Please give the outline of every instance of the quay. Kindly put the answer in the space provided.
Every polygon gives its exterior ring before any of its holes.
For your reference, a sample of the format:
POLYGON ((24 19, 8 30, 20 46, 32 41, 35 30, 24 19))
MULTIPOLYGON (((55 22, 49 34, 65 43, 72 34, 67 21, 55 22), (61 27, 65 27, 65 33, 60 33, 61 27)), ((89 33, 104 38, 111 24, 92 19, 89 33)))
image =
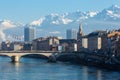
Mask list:
POLYGON ((120 57, 116 57, 115 55, 108 55, 97 53, 91 52, 93 53, 87 52, 81 52, 77 54, 78 59, 80 64, 87 65, 88 66, 92 66, 96 67, 103 68, 111 70, 119 70, 120 72, 120 58, 119 60, 120 57))

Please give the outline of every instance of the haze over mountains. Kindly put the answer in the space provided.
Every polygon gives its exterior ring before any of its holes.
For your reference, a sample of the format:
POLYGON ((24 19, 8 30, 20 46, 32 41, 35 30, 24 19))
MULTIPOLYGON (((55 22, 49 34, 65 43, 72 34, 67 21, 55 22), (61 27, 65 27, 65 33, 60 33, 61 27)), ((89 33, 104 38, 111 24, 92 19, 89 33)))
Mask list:
POLYGON ((108 8, 101 11, 94 11, 82 12, 79 10, 78 10, 75 12, 70 12, 61 14, 53 13, 40 18, 37 20, 33 20, 31 23, 27 24, 23 24, 11 22, 10 20, 1 20, 0 23, 0 39, 4 41, 9 39, 13 39, 16 37, 14 36, 19 36, 23 38, 24 32, 24 27, 27 26, 31 26, 36 27, 36 37, 49 36, 62 36, 64 39, 66 36, 66 29, 72 29, 70 28, 77 29, 79 28, 79 24, 82 23, 83 27, 83 31, 87 34, 95 30, 104 30, 119 29, 120 27, 120 6, 114 5, 113 5, 108 8))

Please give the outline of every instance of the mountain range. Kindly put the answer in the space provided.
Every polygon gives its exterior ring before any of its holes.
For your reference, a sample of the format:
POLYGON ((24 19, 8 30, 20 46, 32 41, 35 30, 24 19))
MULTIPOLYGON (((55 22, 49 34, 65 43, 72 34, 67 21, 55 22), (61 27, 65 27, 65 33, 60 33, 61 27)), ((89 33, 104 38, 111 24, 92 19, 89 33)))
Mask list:
POLYGON ((84 25, 83 26, 83 30, 85 34, 87 34, 93 31, 98 30, 108 30, 119 29, 120 27, 120 6, 116 5, 113 5, 108 8, 104 9, 101 11, 94 11, 82 12, 78 10, 74 12, 70 12, 61 14, 53 13, 40 18, 38 20, 34 20, 28 24, 15 23, 10 21, 11 20, 1 20, 0 23, 0 37, 2 41, 8 40, 12 39, 13 40, 21 38, 24 38, 24 27, 28 26, 36 27, 36 38, 44 36, 60 36, 64 38, 66 37, 66 30, 69 29, 74 29, 78 30, 80 24, 84 25))

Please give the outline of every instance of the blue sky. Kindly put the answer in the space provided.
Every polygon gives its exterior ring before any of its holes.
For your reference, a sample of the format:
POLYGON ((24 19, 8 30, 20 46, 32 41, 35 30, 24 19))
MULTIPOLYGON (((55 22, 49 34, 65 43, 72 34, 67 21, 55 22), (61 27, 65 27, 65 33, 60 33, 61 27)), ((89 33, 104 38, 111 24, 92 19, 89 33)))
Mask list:
POLYGON ((111 6, 111 5, 115 5, 115 4, 120 6, 120 0, 0 0, 0 20, 6 19, 11 20, 15 22, 29 23, 30 22, 48 14, 55 13, 59 13, 61 14, 67 12, 73 12, 78 10, 83 11, 100 11, 111 6))

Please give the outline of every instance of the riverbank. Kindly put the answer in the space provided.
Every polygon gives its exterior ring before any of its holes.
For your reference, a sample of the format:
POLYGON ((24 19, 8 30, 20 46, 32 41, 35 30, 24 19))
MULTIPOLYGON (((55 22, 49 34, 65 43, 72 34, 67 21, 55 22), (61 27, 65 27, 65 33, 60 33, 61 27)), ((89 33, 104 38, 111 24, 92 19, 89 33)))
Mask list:
POLYGON ((63 55, 56 59, 56 61, 65 62, 69 62, 75 64, 82 64, 83 65, 95 67, 104 69, 113 70, 119 70, 120 72, 120 67, 119 69, 120 65, 120 64, 116 63, 112 61, 107 61, 112 57, 103 55, 100 54, 88 53, 81 53, 83 52, 77 53, 78 52, 71 54, 67 55, 63 55))

